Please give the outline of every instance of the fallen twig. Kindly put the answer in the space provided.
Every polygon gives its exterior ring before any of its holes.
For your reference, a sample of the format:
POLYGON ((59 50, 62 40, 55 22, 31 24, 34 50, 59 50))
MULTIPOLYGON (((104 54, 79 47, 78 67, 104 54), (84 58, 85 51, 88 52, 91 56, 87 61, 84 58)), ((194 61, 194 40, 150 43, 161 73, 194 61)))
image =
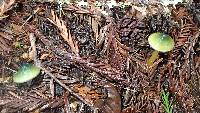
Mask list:
POLYGON ((92 104, 86 101, 81 97, 77 94, 73 92, 75 91, 72 90, 67 86, 59 80, 50 72, 42 66, 41 65, 41 69, 53 79, 60 85, 68 91, 74 96, 80 100, 84 103, 88 105, 89 106, 94 109, 92 104))

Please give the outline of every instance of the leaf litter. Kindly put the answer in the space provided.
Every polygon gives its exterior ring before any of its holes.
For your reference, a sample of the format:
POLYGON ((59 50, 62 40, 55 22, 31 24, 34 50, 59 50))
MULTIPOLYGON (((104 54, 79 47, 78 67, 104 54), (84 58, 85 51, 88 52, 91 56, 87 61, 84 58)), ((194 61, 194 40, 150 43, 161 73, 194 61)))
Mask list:
POLYGON ((200 61, 200 33, 199 27, 200 23, 200 5, 195 1, 188 1, 188 3, 181 3, 165 6, 160 1, 136 1, 132 2, 129 0, 117 1, 119 5, 109 8, 104 0, 88 0, 81 4, 76 1, 44 1, 40 0, 36 1, 23 1, 3 0, 0 5, 0 90, 0 111, 3 113, 26 112, 39 113, 92 113, 96 112, 109 113, 140 113, 165 112, 160 93, 162 90, 169 92, 167 96, 173 105, 173 112, 198 112, 200 109, 199 89, 200 61), (167 53, 159 53, 159 58, 149 67, 146 63, 153 50, 148 43, 148 36, 155 32, 162 32, 171 35, 175 42, 175 48, 171 51, 167 53), (15 72, 26 63, 31 63, 37 65, 42 70, 39 76, 28 82, 21 84, 13 83, 12 78, 15 72), (103 5, 99 7, 96 3, 103 5))

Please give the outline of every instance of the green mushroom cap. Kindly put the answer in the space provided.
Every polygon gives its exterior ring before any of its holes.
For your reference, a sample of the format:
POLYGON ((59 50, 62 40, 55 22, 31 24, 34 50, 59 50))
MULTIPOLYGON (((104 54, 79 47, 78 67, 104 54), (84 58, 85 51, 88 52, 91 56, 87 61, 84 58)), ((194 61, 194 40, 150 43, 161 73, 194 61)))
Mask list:
POLYGON ((23 83, 33 79, 34 78, 38 75, 39 75, 40 71, 40 68, 30 64, 28 64, 26 65, 21 67, 17 72, 18 73, 15 73, 13 77, 13 81, 16 83, 23 83))
POLYGON ((151 47, 156 50, 162 52, 166 52, 171 51, 174 47, 174 41, 169 35, 162 33, 161 33, 157 32, 159 33, 154 33, 149 36, 148 41, 151 47))

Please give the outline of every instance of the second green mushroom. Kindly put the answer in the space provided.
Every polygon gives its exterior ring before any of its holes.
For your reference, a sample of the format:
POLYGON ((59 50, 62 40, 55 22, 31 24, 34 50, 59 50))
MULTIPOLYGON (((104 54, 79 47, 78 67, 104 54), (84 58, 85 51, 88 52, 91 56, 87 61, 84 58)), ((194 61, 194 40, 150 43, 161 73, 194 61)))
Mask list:
POLYGON ((15 73, 13 77, 13 81, 16 83, 24 83, 29 81, 38 76, 40 72, 40 68, 31 64, 28 64, 24 65, 15 73))

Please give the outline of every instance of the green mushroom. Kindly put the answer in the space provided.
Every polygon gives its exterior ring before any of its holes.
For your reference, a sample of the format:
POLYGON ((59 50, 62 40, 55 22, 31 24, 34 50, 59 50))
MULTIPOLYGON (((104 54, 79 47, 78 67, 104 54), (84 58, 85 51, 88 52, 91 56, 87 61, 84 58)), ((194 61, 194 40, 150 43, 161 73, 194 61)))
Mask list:
POLYGON ((167 52, 172 50, 173 49, 175 44, 173 39, 168 35, 163 33, 157 32, 158 33, 154 33, 149 36, 148 41, 150 45, 155 51, 153 52, 151 57, 147 60, 147 64, 148 66, 152 66, 154 61, 158 58, 158 53, 161 52, 167 52))
POLYGON ((31 80, 37 76, 38 76, 40 72, 40 68, 35 66, 31 64, 28 64, 23 66, 14 74, 13 79, 13 81, 16 83, 22 83, 27 82, 31 80))

